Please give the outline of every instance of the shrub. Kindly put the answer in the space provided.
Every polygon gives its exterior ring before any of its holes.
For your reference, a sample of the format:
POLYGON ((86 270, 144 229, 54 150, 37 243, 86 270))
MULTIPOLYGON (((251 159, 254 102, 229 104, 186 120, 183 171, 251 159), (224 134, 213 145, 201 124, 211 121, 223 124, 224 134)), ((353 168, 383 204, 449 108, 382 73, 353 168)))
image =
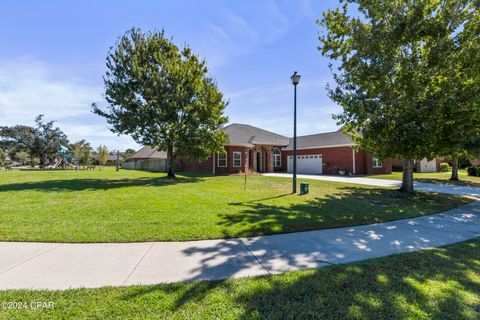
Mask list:
POLYGON ((442 163, 440 163, 440 172, 446 172, 450 171, 450 168, 448 163, 444 162, 442 163))
POLYGON ((469 176, 480 176, 480 166, 471 166, 467 168, 467 172, 469 176))
POLYGON ((475 167, 471 166, 469 167, 467 167, 467 172, 469 176, 476 176, 476 171, 475 167))

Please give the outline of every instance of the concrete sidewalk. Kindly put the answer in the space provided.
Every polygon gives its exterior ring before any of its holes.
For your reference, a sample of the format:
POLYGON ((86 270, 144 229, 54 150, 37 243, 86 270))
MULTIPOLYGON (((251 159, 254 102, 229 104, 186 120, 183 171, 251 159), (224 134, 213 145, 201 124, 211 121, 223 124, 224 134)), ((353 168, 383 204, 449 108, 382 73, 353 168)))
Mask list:
POLYGON ((226 240, 215 240, 180 242, 164 242, 109 244, 72 244, 24 243, 0 242, 0 289, 64 289, 82 287, 118 286, 204 279, 222 279, 235 277, 265 275, 300 269, 345 263, 403 252, 407 252, 459 242, 480 236, 480 200, 467 205, 452 209, 443 213, 422 217, 370 225, 278 235, 226 240))
MULTIPOLYGON (((373 186, 399 188, 401 185, 401 181, 395 180, 379 179, 350 176, 339 176, 317 175, 298 174, 297 179, 307 179, 338 182, 373 186)), ((480 197, 480 187, 459 186, 450 184, 441 184, 431 183, 415 182, 414 186, 416 190, 435 192, 468 196, 480 197)), ((291 178, 293 174, 285 173, 265 173, 264 176, 277 177, 287 177, 291 178)))

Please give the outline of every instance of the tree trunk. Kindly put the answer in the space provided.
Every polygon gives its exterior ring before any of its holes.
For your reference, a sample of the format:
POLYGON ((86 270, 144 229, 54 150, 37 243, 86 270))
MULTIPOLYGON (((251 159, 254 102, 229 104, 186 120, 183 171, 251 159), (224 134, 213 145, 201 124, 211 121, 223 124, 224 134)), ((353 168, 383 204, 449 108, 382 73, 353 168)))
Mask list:
POLYGON ((402 183, 400 190, 400 191, 405 192, 412 193, 414 192, 413 181, 413 160, 405 160, 404 166, 403 170, 402 183))
POLYGON ((173 147, 169 146, 167 149, 167 176, 170 178, 175 178, 175 170, 174 166, 175 160, 175 156, 173 153, 173 147))
POLYGON ((452 160, 452 172, 451 176, 450 181, 457 181, 459 180, 458 175, 458 157, 453 157, 452 160))
POLYGON ((41 166, 45 166, 46 164, 46 156, 45 154, 41 154, 40 157, 40 164, 41 166))

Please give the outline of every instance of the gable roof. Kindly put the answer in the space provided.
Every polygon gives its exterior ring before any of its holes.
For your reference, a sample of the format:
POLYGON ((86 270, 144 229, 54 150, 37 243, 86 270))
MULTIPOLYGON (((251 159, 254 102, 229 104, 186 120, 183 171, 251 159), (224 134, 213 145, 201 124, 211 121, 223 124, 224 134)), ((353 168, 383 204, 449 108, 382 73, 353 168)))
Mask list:
POLYGON ((144 146, 132 156, 128 159, 166 159, 167 155, 166 151, 159 151, 154 148, 152 148, 148 146, 144 146))
POLYGON ((229 138, 229 142, 228 145, 243 146, 251 147, 256 144, 260 144, 280 146, 285 146, 289 144, 289 138, 260 128, 249 125, 243 124, 234 123, 227 126, 223 129, 229 138))
MULTIPOLYGON (((336 131, 334 132, 330 132, 318 134, 302 136, 297 137, 297 149, 306 149, 327 147, 331 147, 350 146, 354 145, 353 140, 347 135, 340 131, 336 131)), ((285 150, 293 150, 293 138, 290 138, 290 143, 285 150)))

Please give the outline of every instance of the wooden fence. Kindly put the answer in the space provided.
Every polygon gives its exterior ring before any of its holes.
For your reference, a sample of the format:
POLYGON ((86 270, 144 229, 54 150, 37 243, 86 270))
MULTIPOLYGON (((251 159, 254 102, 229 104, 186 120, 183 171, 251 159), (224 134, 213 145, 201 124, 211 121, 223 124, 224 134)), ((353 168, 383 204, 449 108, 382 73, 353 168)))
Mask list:
POLYGON ((141 170, 157 172, 166 172, 166 159, 147 159, 145 160, 140 160, 128 162, 125 162, 122 166, 123 169, 137 170, 141 170))

